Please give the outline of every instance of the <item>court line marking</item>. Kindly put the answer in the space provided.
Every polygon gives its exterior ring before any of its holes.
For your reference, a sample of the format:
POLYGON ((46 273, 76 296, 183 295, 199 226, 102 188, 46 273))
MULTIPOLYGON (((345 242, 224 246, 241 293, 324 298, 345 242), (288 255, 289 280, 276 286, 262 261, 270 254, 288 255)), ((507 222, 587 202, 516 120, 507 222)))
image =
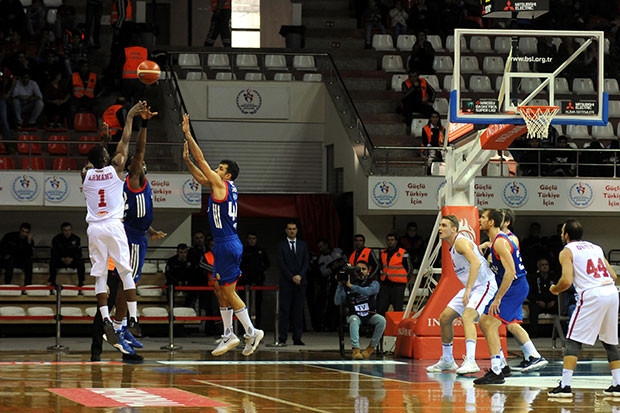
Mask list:
POLYGON ((406 365, 410 363, 390 360, 353 361, 355 360, 345 361, 328 360, 322 361, 307 361, 254 361, 250 360, 246 361, 236 361, 216 360, 194 361, 190 360, 182 361, 157 361, 157 363, 168 365, 406 365))
POLYGON ((195 380, 196 382, 204 384, 235 392, 241 393, 247 395, 269 400, 275 402, 285 404, 297 408, 320 413, 331 413, 327 410, 323 410, 292 402, 270 396, 265 395, 241 389, 233 387, 221 385, 210 381, 202 380, 195 380))

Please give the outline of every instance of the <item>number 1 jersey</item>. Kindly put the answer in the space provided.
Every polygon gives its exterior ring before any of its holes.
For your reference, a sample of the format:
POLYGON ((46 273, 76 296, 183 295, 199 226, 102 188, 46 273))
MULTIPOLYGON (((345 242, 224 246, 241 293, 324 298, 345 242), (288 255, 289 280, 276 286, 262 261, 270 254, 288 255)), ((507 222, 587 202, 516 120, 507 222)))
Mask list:
POLYGON ((111 219, 122 219, 124 212, 123 181, 118 176, 117 172, 113 166, 107 166, 102 169, 91 169, 87 171, 83 184, 83 192, 86 200, 87 210, 86 220, 88 223, 105 221, 111 219))

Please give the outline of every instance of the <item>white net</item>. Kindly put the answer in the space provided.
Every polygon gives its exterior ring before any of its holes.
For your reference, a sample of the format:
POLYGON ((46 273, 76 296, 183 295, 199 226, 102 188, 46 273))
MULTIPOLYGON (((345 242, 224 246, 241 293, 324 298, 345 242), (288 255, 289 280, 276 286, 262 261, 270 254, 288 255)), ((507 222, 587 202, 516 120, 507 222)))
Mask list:
POLYGON ((528 131, 528 138, 533 139, 539 139, 543 140, 547 138, 550 124, 553 118, 559 111, 559 106, 518 106, 517 110, 521 115, 525 121, 528 131))

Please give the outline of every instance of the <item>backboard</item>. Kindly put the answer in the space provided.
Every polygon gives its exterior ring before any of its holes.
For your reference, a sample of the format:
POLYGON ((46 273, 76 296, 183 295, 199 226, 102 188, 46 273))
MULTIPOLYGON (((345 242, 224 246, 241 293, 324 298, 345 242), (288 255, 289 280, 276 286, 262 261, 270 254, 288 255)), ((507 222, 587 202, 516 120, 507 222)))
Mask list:
POLYGON ((481 124, 524 124, 523 120, 517 110, 518 105, 551 105, 561 107, 551 124, 606 126, 608 119, 608 96, 605 90, 604 68, 605 42, 603 32, 597 31, 502 30, 455 29, 454 45, 462 45, 454 50, 454 67, 450 97, 450 122, 481 124))

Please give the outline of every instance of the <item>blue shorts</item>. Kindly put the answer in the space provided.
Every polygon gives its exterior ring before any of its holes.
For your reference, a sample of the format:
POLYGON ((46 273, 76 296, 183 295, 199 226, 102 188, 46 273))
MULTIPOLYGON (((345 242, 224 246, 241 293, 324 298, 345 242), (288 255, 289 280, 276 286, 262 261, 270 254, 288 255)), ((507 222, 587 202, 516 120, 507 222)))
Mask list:
MULTIPOLYGON (((520 323, 522 322, 523 318, 522 306, 529 293, 529 284, 526 276, 522 276, 513 281, 511 285, 501 301, 499 308, 499 315, 495 315, 503 324, 520 323)), ((484 313, 488 315, 489 303, 485 309, 484 313)))
POLYGON ((220 285, 229 285, 235 283, 241 275, 240 265, 243 249, 243 245, 237 236, 234 236, 215 241, 213 249, 214 261, 214 277, 220 285))
POLYGON ((132 276, 136 285, 141 276, 142 269, 145 259, 148 244, 146 236, 144 233, 136 233, 126 228, 127 239, 130 251, 130 262, 132 270, 132 276))

